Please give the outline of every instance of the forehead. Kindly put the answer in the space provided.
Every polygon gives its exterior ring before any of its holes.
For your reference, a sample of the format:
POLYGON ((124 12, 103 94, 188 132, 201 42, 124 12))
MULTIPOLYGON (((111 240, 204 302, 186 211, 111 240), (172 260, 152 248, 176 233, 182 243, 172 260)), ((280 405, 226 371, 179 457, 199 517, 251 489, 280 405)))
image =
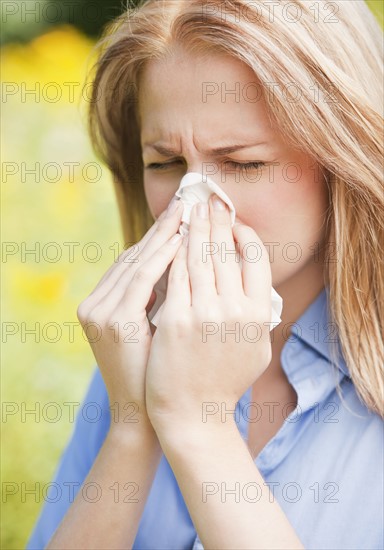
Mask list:
POLYGON ((262 95, 262 88, 255 74, 249 66, 232 56, 222 53, 207 52, 203 54, 194 53, 178 48, 171 55, 161 59, 154 59, 147 62, 142 71, 139 80, 139 104, 157 101, 163 102, 166 98, 163 91, 171 91, 174 98, 179 93, 188 92, 188 97, 195 95, 196 99, 204 104, 211 97, 219 98, 221 102, 230 103, 250 103, 255 96, 262 95))
POLYGON ((163 137, 164 132, 188 131, 189 128, 209 134, 216 135, 218 130, 224 134, 233 131, 234 127, 249 136, 249 128, 259 128, 261 132, 269 132, 270 123, 265 104, 262 87, 255 74, 249 66, 237 59, 224 53, 208 52, 204 54, 197 54, 178 49, 167 58, 149 61, 142 71, 138 85, 138 112, 141 130, 147 140, 163 137))
MULTIPOLYGON (((145 63, 145 69, 157 67, 162 71, 168 68, 173 71, 176 67, 180 70, 188 69, 189 70, 193 69, 206 70, 208 77, 213 70, 225 70, 228 74, 231 72, 237 76, 239 76, 240 71, 248 71, 248 77, 254 74, 248 65, 228 53, 221 51, 214 51, 211 47, 204 50, 194 51, 180 45, 175 45, 170 51, 170 53, 158 59, 154 58, 145 63)), ((177 77, 175 74, 172 76, 177 77)))

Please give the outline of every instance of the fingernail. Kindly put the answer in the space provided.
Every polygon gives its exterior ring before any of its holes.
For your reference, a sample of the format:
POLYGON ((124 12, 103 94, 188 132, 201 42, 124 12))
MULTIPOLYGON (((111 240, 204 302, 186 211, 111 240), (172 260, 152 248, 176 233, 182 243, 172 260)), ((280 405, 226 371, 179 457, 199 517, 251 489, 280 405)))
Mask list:
POLYGON ((221 211, 225 210, 226 208, 226 207, 223 201, 222 201, 216 194, 212 200, 214 210, 221 211))
POLYGON ((180 199, 176 197, 173 197, 167 209, 166 213, 166 217, 170 217, 173 213, 174 214, 178 207, 178 205, 180 201, 180 199))
POLYGON ((208 219, 208 205, 207 203, 200 202, 197 206, 197 216, 201 219, 208 219))

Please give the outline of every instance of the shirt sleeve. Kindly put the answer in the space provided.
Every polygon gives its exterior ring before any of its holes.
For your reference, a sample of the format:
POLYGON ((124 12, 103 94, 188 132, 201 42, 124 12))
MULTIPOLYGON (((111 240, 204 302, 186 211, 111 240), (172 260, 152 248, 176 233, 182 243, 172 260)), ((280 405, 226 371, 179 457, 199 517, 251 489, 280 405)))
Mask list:
POLYGON ((69 441, 61 457, 51 482, 44 498, 44 503, 39 516, 26 546, 26 550, 43 550, 46 546, 65 515, 93 464, 105 439, 110 425, 110 415, 108 394, 99 369, 96 367, 84 399, 77 413, 73 431, 69 441))

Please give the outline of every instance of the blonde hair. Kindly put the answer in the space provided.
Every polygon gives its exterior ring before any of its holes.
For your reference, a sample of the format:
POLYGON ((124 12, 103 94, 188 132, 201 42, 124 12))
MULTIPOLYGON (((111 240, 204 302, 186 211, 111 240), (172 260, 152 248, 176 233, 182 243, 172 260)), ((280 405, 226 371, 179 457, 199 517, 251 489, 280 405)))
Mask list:
MULTIPOLYGON (((379 307, 384 305, 382 160, 383 96, 382 31, 363 0, 333 0, 331 13, 327 1, 283 0, 271 13, 271 6, 260 0, 209 0, 142 0, 137 8, 131 9, 109 24, 98 46, 100 52, 93 79, 93 98, 89 115, 89 129, 96 150, 112 172, 120 211, 125 242, 137 242, 154 221, 148 209, 143 186, 143 169, 138 120, 136 112, 138 85, 141 72, 149 60, 162 59, 171 54, 176 44, 198 53, 221 52, 239 59, 253 70, 264 90, 268 109, 281 131, 292 144, 311 155, 321 166, 329 188, 330 200, 328 223, 326 278, 329 283, 328 318, 336 324, 341 349, 358 394, 367 407, 383 416, 383 317, 379 307)), ((330 348, 336 361, 336 349, 330 348)))

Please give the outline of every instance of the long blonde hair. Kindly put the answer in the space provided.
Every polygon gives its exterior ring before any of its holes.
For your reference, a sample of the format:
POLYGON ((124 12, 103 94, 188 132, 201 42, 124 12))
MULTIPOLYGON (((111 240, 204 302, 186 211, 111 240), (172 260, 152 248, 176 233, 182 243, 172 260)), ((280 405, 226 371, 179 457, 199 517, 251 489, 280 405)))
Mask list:
POLYGON ((268 109, 281 131, 293 145, 310 154, 321 166, 330 190, 330 205, 328 223, 328 250, 326 267, 329 284, 329 318, 336 325, 341 349, 358 394, 367 407, 383 416, 383 371, 384 359, 382 307, 384 303, 383 234, 383 104, 382 31, 364 1, 284 0, 271 13, 271 6, 260 0, 209 0, 142 0, 136 8, 130 9, 110 23, 98 44, 99 56, 92 75, 93 95, 89 116, 89 129, 96 151, 113 173, 125 241, 136 243, 153 222, 144 194, 142 154, 136 109, 139 77, 148 60, 165 58, 176 44, 198 53, 220 52, 228 54, 248 65, 254 72, 264 89, 268 109))

